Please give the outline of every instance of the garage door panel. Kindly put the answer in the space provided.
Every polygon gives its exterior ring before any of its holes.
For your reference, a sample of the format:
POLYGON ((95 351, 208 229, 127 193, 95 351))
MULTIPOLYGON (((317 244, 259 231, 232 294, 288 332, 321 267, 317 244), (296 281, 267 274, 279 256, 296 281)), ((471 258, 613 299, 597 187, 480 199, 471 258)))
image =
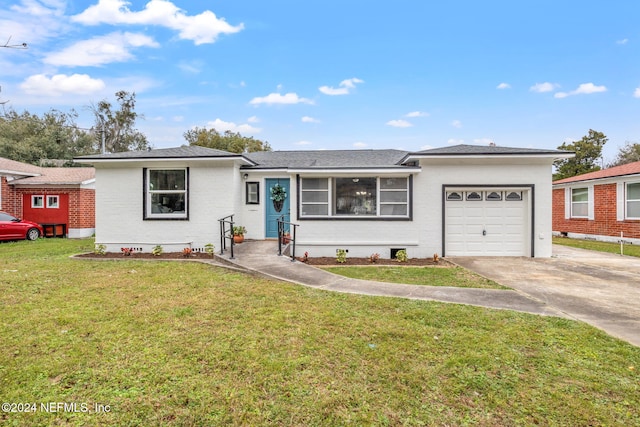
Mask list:
POLYGON ((527 256, 530 231, 528 229, 528 204, 525 199, 521 201, 486 199, 486 195, 492 192, 504 192, 513 190, 487 189, 474 189, 473 192, 483 194, 483 200, 467 200, 445 201, 445 254, 451 256, 527 256))

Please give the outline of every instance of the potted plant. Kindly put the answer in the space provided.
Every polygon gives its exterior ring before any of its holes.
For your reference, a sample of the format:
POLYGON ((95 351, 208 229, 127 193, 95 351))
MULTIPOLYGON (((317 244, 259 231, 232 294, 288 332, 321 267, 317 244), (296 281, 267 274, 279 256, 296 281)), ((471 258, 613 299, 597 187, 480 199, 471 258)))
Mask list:
POLYGON ((271 194, 270 198, 273 202, 274 209, 278 212, 282 210, 285 200, 287 196, 286 189, 279 184, 277 184, 270 188, 270 194, 271 194))
POLYGON ((234 226, 232 230, 233 235, 234 243, 242 243, 244 240, 244 235, 247 231, 245 227, 243 226, 234 226))

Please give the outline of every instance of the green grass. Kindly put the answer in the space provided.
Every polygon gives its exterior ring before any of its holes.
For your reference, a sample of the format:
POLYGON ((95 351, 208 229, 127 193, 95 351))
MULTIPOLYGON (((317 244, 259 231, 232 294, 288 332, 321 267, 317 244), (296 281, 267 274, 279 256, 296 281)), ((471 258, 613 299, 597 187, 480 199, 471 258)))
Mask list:
MULTIPOLYGON (((620 254, 620 243, 614 243, 586 240, 561 237, 553 237, 553 243, 556 244, 596 251, 620 254)), ((624 247, 624 255, 640 257, 640 246, 625 244, 624 247)))
POLYGON ((0 244, 0 394, 3 402, 56 402, 110 405, 109 413, 38 412, 25 414, 0 412, 1 426, 193 426, 238 425, 330 426, 343 425, 481 425, 640 425, 640 349, 580 322, 461 305, 334 293, 278 282, 191 262, 92 261, 68 259, 69 254, 94 248, 91 241, 49 240, 0 244))
POLYGON ((384 282, 435 286, 445 286, 471 288, 502 289, 510 289, 490 280, 482 277, 467 270, 459 267, 408 267, 400 266, 396 267, 390 266, 347 266, 339 267, 326 267, 324 269, 333 273, 356 279, 371 280, 384 282))

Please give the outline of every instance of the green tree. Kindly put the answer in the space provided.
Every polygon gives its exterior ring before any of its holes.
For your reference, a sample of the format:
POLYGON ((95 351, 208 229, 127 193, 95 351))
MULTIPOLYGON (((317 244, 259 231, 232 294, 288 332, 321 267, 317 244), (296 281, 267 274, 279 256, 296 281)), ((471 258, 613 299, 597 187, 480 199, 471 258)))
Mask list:
POLYGON ((92 153, 93 136, 85 130, 78 127, 75 122, 78 116, 74 110, 68 113, 61 112, 53 109, 40 116, 26 111, 20 114, 9 108, 0 118, 0 156, 14 160, 38 165, 47 164, 47 160, 67 160, 66 165, 71 166, 73 157, 92 153))
POLYGON ((608 139, 603 133, 590 129, 588 135, 584 136, 581 140, 570 143, 564 143, 557 149, 575 152, 575 157, 568 159, 562 159, 555 162, 556 172, 553 177, 554 181, 590 172, 596 171, 601 169, 598 163, 602 156, 602 150, 608 139))
POLYGON ((622 165, 634 162, 640 161, 640 143, 632 143, 627 141, 624 146, 620 148, 616 158, 613 162, 607 166, 610 167, 622 165))
POLYGON ((102 100, 96 105, 89 106, 95 117, 95 124, 93 129, 97 136, 96 140, 96 148, 101 151, 102 137, 101 132, 104 132, 105 151, 111 153, 115 152, 134 151, 141 151, 146 150, 149 146, 146 136, 135 128, 136 119, 142 116, 135 112, 135 93, 131 93, 124 91, 120 91, 115 94, 119 109, 114 109, 111 103, 106 100, 102 100))
POLYGON ((250 137, 244 137, 238 133, 234 133, 228 130, 222 134, 214 129, 199 128, 197 127, 184 133, 183 135, 186 141, 191 145, 195 145, 237 153, 261 151, 272 151, 269 143, 250 137))

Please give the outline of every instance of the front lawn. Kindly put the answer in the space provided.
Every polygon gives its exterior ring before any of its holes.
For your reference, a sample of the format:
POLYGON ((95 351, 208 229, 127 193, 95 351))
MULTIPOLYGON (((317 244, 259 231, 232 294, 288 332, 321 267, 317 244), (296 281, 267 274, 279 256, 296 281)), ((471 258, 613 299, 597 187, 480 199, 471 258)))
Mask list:
POLYGON ((0 412, 0 424, 11 426, 101 426, 326 425, 568 425, 640 425, 640 349, 580 322, 477 307, 402 299, 334 293, 260 278, 192 262, 94 261, 68 259, 68 255, 93 248, 92 241, 50 239, 33 242, 0 243, 0 395, 6 403, 36 403, 35 413, 0 412))
POLYGON ((361 266, 351 267, 345 266, 343 267, 326 267, 324 269, 333 273, 352 278, 385 282, 422 285, 435 286, 444 286, 474 288, 497 289, 510 289, 495 282, 480 276, 460 267, 408 267, 368 266, 361 266))
MULTIPOLYGON (((596 251, 620 254, 620 243, 613 243, 589 240, 585 240, 562 237, 553 237, 553 243, 556 244, 589 250, 596 251)), ((640 257, 640 246, 625 244, 623 250, 625 255, 640 257)))

